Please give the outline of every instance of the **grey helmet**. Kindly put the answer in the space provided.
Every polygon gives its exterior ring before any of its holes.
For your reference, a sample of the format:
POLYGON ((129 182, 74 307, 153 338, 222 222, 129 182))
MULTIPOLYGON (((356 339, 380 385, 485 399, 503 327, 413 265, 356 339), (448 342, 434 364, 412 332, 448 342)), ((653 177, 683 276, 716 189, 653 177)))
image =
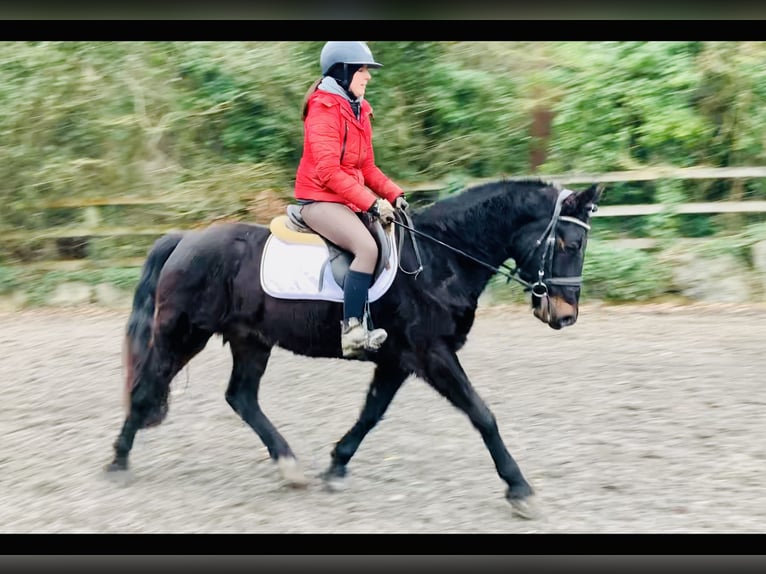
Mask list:
POLYGON ((331 41, 326 43, 323 48, 320 55, 320 63, 322 75, 327 75, 328 71, 336 64, 342 63, 352 65, 365 65, 371 68, 380 68, 383 64, 376 62, 369 48, 365 42, 353 42, 345 41, 335 42, 331 41))

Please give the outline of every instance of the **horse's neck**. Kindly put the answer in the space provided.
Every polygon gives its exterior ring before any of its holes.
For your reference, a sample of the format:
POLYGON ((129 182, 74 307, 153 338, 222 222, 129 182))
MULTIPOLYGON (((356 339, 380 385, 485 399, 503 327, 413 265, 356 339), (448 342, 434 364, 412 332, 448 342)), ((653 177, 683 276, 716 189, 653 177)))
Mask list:
MULTIPOLYGON (((423 227, 429 229, 437 239, 481 261, 490 267, 497 268, 508 259, 518 255, 513 253, 512 237, 524 220, 529 218, 528 210, 524 208, 523 199, 516 194, 509 193, 501 197, 488 197, 485 203, 478 203, 463 211, 455 213, 443 213, 440 222, 432 215, 423 221, 423 227)), ((493 270, 443 246, 428 241, 432 264, 454 266, 464 271, 462 275, 466 291, 477 297, 481 292, 494 274, 493 270)))
POLYGON ((500 198, 488 198, 484 204, 478 204, 460 213, 454 214, 453 218, 445 217, 443 224, 444 232, 436 231, 436 233, 447 239, 441 239, 494 267, 498 266, 509 258, 518 255, 513 252, 512 239, 519 227, 530 217, 529 210, 524 208, 522 199, 512 193, 500 198))

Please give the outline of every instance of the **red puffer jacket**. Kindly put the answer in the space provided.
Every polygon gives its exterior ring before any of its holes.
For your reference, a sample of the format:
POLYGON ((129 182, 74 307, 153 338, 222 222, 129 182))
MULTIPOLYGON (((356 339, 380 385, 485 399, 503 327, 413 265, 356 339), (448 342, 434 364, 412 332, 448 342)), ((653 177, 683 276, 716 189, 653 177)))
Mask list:
POLYGON ((361 104, 361 121, 354 116, 349 102, 339 95, 317 90, 310 96, 307 115, 304 121, 304 145, 303 154, 296 173, 295 198, 344 203, 355 211, 367 211, 379 195, 393 204, 397 197, 403 194, 403 190, 386 176, 375 164, 372 145, 371 106, 365 99, 361 104))

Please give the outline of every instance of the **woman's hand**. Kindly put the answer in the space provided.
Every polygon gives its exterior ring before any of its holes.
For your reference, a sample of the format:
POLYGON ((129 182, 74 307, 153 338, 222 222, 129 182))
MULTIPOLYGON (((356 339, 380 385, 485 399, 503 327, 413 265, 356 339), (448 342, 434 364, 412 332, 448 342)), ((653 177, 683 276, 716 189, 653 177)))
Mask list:
POLYGON ((369 210, 370 213, 377 217, 384 225, 388 225, 394 221, 394 217, 395 211, 393 206, 385 199, 380 198, 376 200, 372 207, 369 210))

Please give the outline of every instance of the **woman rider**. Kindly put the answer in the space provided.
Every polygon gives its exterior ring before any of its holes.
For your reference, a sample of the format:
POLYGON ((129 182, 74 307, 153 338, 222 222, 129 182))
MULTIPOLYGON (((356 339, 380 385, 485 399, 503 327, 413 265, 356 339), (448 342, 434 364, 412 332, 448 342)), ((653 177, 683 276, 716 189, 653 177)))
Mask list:
POLYGON ((359 357, 363 350, 374 351, 382 345, 388 335, 384 329, 369 330, 363 316, 378 255, 378 249, 374 239, 358 215, 363 212, 371 213, 387 225, 393 221, 395 208, 408 207, 402 189, 382 172, 375 164, 372 142, 371 106, 364 98, 366 87, 371 77, 370 69, 383 67, 374 58, 365 42, 326 42, 320 54, 321 77, 312 84, 306 95, 303 106, 304 140, 303 154, 296 173, 295 197, 302 206, 301 214, 306 224, 319 234, 355 255, 344 281, 343 320, 341 326, 341 346, 345 357, 359 357))

